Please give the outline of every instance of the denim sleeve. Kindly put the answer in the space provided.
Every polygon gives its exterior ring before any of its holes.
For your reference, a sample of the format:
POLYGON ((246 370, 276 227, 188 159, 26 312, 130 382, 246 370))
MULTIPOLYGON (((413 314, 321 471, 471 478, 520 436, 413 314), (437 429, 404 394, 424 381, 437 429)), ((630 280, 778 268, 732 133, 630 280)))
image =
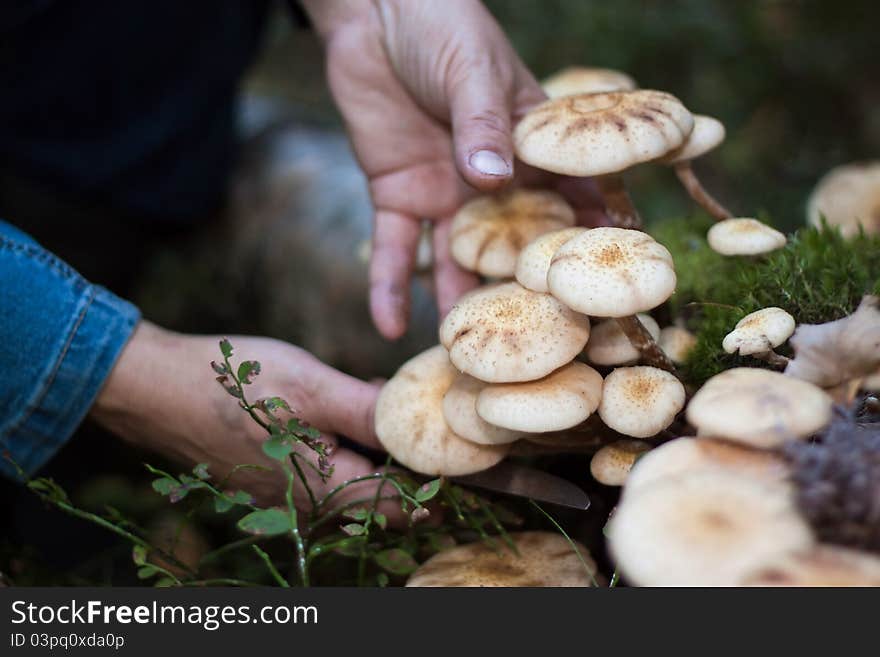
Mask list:
MULTIPOLYGON (((140 318, 138 309, 100 286, 92 285, 69 266, 42 248, 31 237, 0 220, 0 420, 0 450, 26 472, 32 473, 46 463, 69 438, 84 418, 140 318)), ((16 478, 15 470, 7 458, 0 458, 0 473, 16 478)))

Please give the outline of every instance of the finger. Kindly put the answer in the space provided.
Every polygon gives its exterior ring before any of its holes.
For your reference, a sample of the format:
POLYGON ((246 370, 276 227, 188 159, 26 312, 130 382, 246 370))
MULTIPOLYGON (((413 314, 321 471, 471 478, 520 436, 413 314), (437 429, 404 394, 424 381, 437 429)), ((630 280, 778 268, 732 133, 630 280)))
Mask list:
POLYGON ((466 292, 476 287, 479 283, 479 279, 476 275, 461 268, 452 258, 449 247, 450 234, 452 219, 444 219, 435 224, 433 234, 434 264, 435 289, 440 322, 446 316, 454 303, 466 292))
POLYGON ((311 410, 314 416, 313 423, 330 432, 345 436, 365 446, 376 449, 382 449, 375 433, 375 408, 381 385, 363 381, 322 364, 321 370, 313 380, 315 405, 311 410))
POLYGON ((394 212, 378 210, 375 221, 370 268, 370 307, 374 323, 383 336, 392 340, 401 337, 406 331, 409 309, 409 288, 420 231, 420 224, 412 217, 394 212))

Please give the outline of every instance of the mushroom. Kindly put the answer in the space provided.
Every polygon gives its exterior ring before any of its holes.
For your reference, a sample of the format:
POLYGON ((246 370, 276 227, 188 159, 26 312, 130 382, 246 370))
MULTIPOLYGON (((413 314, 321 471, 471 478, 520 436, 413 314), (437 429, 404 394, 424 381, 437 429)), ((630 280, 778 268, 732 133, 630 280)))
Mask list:
POLYGON ((758 255, 784 247, 787 241, 785 235, 761 222, 751 218, 732 218, 714 224, 707 233, 707 241, 713 250, 723 255, 758 255))
POLYGON ((866 234, 873 235, 880 234, 880 160, 860 163, 851 163, 834 168, 822 178, 808 200, 807 209, 808 224, 819 226, 823 216, 829 225, 838 227, 846 238, 857 235, 862 228, 866 234))
POLYGON ((617 227, 640 228, 641 220, 625 189, 620 173, 637 164, 657 159, 680 147, 693 129, 693 117, 680 101, 668 93, 649 90, 636 90, 574 95, 547 101, 530 110, 514 129, 514 140, 518 157, 524 162, 544 170, 567 175, 595 178, 604 199, 608 216, 617 227))
POLYGON ((687 407, 687 420, 697 429, 699 434, 721 437, 762 448, 776 448, 789 439, 808 437, 828 423, 831 417, 832 400, 825 392, 813 384, 766 369, 741 367, 727 370, 709 379, 694 396, 687 407))
POLYGON ((761 481, 728 472, 714 470, 689 472, 676 477, 659 480, 634 495, 627 495, 618 506, 608 526, 609 546, 619 568, 631 583, 643 586, 731 586, 774 557, 793 551, 809 549, 814 541, 812 531, 795 506, 790 487, 786 483, 761 481))
POLYGON ((476 409, 477 398, 479 394, 487 384, 463 373, 457 376, 443 398, 443 414, 449 427, 461 437, 476 443, 490 445, 511 443, 522 437, 522 431, 514 431, 491 424, 479 416, 476 409))
POLYGON ((779 555, 743 577, 737 585, 756 586, 819 587, 880 587, 880 559, 876 555, 835 545, 819 544, 808 550, 779 555))
POLYGON ((653 436, 669 426, 684 407, 686 396, 684 387, 675 376, 663 370, 647 366, 619 367, 606 377, 601 400, 598 411, 603 422, 610 428, 624 435, 639 438, 645 438, 653 436))
POLYGON ((613 227, 602 227, 589 230, 572 238, 559 248, 552 259, 547 278, 549 291, 569 307, 587 315, 615 318, 623 331, 649 364, 672 371, 674 367, 635 315, 649 310, 666 301, 675 289, 676 279, 672 258, 668 250, 644 232, 613 227))
POLYGON ((487 469, 502 460, 508 451, 509 445, 480 445, 461 438, 452 431, 443 417, 442 400, 457 374, 444 348, 438 345, 408 360, 383 387, 376 404, 375 417, 376 434, 382 445, 392 457, 406 467, 423 474, 452 476, 469 474, 487 469))
POLYGON ((601 448, 592 458, 590 464, 590 472, 598 482, 610 486, 622 486, 626 480, 637 459, 641 457, 653 447, 645 441, 627 439, 614 442, 601 448))
POLYGON ((598 569, 588 550, 578 542, 570 542, 560 534, 540 531, 509 533, 517 554, 501 543, 476 542, 441 551, 422 564, 408 579, 406 587, 586 587, 599 585, 598 569))
POLYGON ((691 332, 686 329, 676 326, 671 326, 661 329, 658 342, 659 347, 669 358, 674 364, 679 365, 684 364, 691 350, 696 345, 697 339, 691 332))
POLYGON ((514 431, 536 433, 565 430, 582 423, 597 409, 602 395, 603 381, 601 375, 588 365, 577 362, 571 362, 539 380, 520 383, 495 384, 484 387, 477 397, 476 410, 480 417, 491 424, 514 431))
MULTIPOLYGON (((590 338, 587 344, 585 353, 588 360, 596 365, 613 366, 632 364, 638 361, 640 357, 640 353, 632 344, 615 319, 603 320, 592 328, 590 338)), ((640 313, 636 317, 655 341, 660 337, 660 328, 656 321, 649 315, 640 313)))
POLYGON ((789 359, 774 352, 774 348, 784 343, 795 331, 795 319, 783 309, 776 307, 768 307, 749 314, 742 318, 731 332, 726 335, 722 343, 723 350, 729 354, 738 353, 742 355, 750 355, 777 366, 784 367, 788 364, 789 359))
POLYGON ((587 343, 590 330, 588 317, 572 310, 550 295, 530 291, 513 281, 485 286, 464 295, 454 306, 440 326, 440 341, 449 351, 450 359, 457 368, 483 381, 498 383, 538 380, 574 359, 587 343))
POLYGON ((541 86, 549 98, 557 98, 579 94, 631 90, 637 87, 636 83, 631 76, 617 70, 602 68, 572 66, 563 69, 542 81, 541 86))
POLYGON ((679 180, 691 198, 708 212, 711 216, 720 221, 732 218, 733 214, 717 201, 703 186, 695 174, 692 167, 692 161, 714 149, 723 142, 725 135, 724 125, 719 121, 711 117, 700 115, 693 115, 694 122, 693 129, 685 142, 680 148, 664 157, 661 162, 672 166, 679 180))
POLYGON ((575 225, 575 213, 565 200, 555 192, 536 190, 518 189, 492 196, 482 196, 465 203, 454 216, 450 231, 450 251, 454 259, 464 268, 489 277, 504 278, 513 276, 518 255, 524 246, 542 234, 575 225))
POLYGON ((515 269, 515 278, 522 286, 537 292, 548 293, 547 274, 553 256, 558 249, 569 240, 579 234, 590 229, 582 227, 572 227, 543 234, 531 242, 520 252, 515 269))

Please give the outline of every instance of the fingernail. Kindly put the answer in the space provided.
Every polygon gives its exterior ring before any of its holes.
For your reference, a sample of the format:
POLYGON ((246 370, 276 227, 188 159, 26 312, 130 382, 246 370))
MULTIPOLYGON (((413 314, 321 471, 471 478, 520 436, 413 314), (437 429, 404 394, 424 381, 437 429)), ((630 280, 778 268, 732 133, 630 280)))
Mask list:
POLYGON ((488 150, 481 150, 475 152, 469 157, 469 165, 484 175, 501 176, 507 176, 511 174, 511 167, 505 160, 496 153, 488 150))

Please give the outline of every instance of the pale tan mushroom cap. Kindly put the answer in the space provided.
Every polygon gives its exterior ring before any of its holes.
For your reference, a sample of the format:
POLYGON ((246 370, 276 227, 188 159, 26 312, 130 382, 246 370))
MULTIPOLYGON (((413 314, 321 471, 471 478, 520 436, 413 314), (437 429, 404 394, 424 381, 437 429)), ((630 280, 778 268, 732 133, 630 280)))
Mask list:
POLYGON ((608 427, 622 434, 638 438, 652 437, 670 425, 684 406, 686 395, 683 385, 674 375, 661 369, 648 366, 619 367, 606 377, 602 398, 598 409, 600 417, 608 427))
POLYGON ((483 419, 477 414, 476 407, 477 396, 487 384, 466 374, 459 374, 455 379, 443 398, 443 414, 450 428, 461 437, 473 442, 481 444, 504 444, 511 443, 522 437, 522 432, 502 428, 491 424, 483 419))
POLYGON ((880 587, 880 557, 874 554, 850 549, 835 545, 820 544, 809 550, 787 554, 772 559, 744 577, 739 584, 749 586, 822 587, 880 587))
POLYGON ((641 458, 643 454, 652 448, 651 444, 640 440, 620 440, 603 447, 593 455, 590 464, 590 472, 598 482, 610 486, 622 486, 626 480, 637 459, 641 458))
POLYGON ((696 344, 697 340, 693 333, 686 329, 675 326, 670 326, 662 329, 659 336, 658 345, 661 349, 675 364, 679 365, 684 364, 691 350, 696 344))
MULTIPOLYGON (((603 321, 592 327, 590 337, 586 349, 586 356, 589 361, 597 365, 612 366, 629 364, 637 362, 640 357, 640 353, 632 344, 615 319, 603 321)), ((637 314, 638 319, 656 341, 660 335, 660 329, 657 323, 649 314, 637 314)))
POLYGON ((600 583, 596 565, 585 547, 575 542, 582 558, 589 568, 589 573, 581 560, 564 537, 557 533, 533 531, 509 533, 519 554, 513 553, 501 540, 497 540, 497 547, 481 541, 444 550, 427 560, 408 579, 406 587, 589 587, 600 583))
POLYGON ((378 439, 392 457, 406 467, 423 474, 452 476, 468 474, 485 470, 502 460, 508 451, 508 445, 479 445, 461 438, 450 429, 442 414, 442 398, 458 373, 450 364, 445 348, 436 346, 408 360, 383 387, 378 399, 375 414, 375 426, 378 439))
POLYGON ((571 66, 563 69, 542 81, 541 86, 549 98, 556 98, 580 94, 630 90, 636 89, 637 85, 633 78, 625 73, 613 69, 571 66))
POLYGON ((588 318, 573 311, 551 296, 527 290, 514 281, 485 286, 463 296, 453 307, 440 327, 440 341, 448 350, 453 364, 460 370, 483 381, 496 383, 530 381, 541 378, 574 359, 587 342, 590 330, 588 318))
POLYGON ((523 247, 542 234, 575 225, 575 213, 563 198, 554 192, 537 190, 519 189, 492 196, 480 196, 463 205, 453 219, 450 236, 450 251, 454 259, 464 268, 488 276, 501 278, 513 276, 518 256, 523 247))
POLYGON ((602 395, 603 380, 600 374, 587 365, 577 362, 571 362, 539 380, 520 383, 490 384, 485 387, 477 397, 476 408, 478 415, 491 424, 515 431, 534 433, 564 430, 576 426, 588 418, 597 408, 602 395))
POLYGON ((715 223, 709 230, 707 234, 707 241, 713 250, 723 255, 756 255, 766 253, 784 247, 787 241, 784 234, 759 221, 749 218, 732 218, 715 223))
POLYGON ((589 315, 604 317, 622 317, 650 310, 667 300, 675 290, 676 280, 672 257, 668 250, 644 232, 613 227, 602 227, 589 230, 571 239, 558 249, 551 262, 547 277, 549 291, 573 310, 589 315))
POLYGON ((680 101, 668 93, 649 90, 634 90, 569 96, 544 102, 527 113, 514 130, 514 140, 518 157, 526 163, 548 171, 575 176, 594 176, 620 172, 637 164, 659 158, 682 145, 693 128, 693 117, 680 101))
POLYGON ((617 564, 629 582, 644 586, 731 586, 772 558, 790 551, 809 549, 814 540, 811 530, 796 508, 788 485, 770 483, 727 472, 713 470, 692 472, 658 481, 635 495, 629 495, 619 504, 608 528, 609 544, 617 564))
POLYGON ((678 149, 663 158, 664 163, 673 165, 695 159, 713 150, 724 141, 725 135, 724 125, 716 119, 708 116, 700 115, 693 115, 694 121, 693 129, 683 145, 678 149))
POLYGON ((709 379, 692 399, 687 408, 687 420, 698 429, 699 434, 727 438, 762 448, 773 448, 790 439, 810 436, 828 423, 831 417, 832 400, 826 393, 813 384, 766 369, 741 367, 727 370, 709 379))
POLYGON ((823 177, 811 195, 807 205, 807 218, 810 225, 819 226, 823 214, 830 226, 838 226, 844 236, 850 237, 858 234, 861 225, 867 234, 880 234, 880 161, 846 164, 833 169, 823 177))
POLYGON ((579 234, 590 229, 582 227, 572 227, 541 235, 526 246, 520 253, 517 260, 515 271, 516 280, 523 286, 534 291, 544 293, 548 292, 547 275, 553 255, 565 243, 579 234))
POLYGON ((796 324, 794 318, 783 309, 776 307, 768 307, 749 314, 742 318, 736 325, 734 330, 725 336, 722 343, 723 350, 730 354, 738 352, 741 356, 765 352, 784 343, 794 333, 796 324))

